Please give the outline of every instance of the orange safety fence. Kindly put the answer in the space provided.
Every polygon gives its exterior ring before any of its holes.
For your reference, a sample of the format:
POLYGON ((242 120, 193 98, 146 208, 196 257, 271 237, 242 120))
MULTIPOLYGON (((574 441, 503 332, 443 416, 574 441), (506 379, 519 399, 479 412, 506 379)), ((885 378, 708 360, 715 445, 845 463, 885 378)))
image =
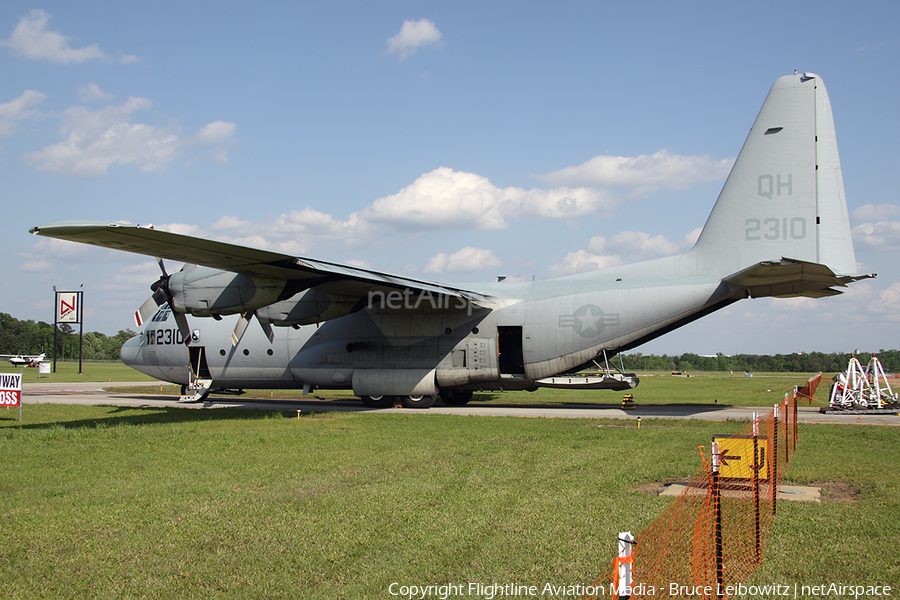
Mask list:
MULTIPOLYGON (((716 457, 701 454, 703 464, 673 504, 635 537, 630 564, 633 569, 632 598, 651 598, 679 596, 715 596, 722 600, 736 597, 736 585, 747 580, 761 561, 767 536, 776 514, 778 486, 798 444, 797 401, 812 397, 822 378, 820 374, 812 378, 801 388, 796 388, 766 416, 758 418, 758 428, 752 422, 736 434, 715 439, 719 452, 716 457)), ((594 581, 594 590, 610 591, 609 596, 625 596, 624 590, 617 590, 616 572, 621 561, 617 558, 613 563, 613 573, 594 581)), ((588 598, 609 597, 597 595, 588 598)))

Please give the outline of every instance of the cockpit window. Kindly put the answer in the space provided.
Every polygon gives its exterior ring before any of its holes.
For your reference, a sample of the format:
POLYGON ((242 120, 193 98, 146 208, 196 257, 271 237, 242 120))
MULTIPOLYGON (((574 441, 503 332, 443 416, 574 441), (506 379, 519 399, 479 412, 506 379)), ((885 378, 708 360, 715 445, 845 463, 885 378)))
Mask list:
POLYGON ((152 319, 153 322, 164 322, 167 320, 171 310, 167 302, 160 306, 158 311, 155 314, 152 319))

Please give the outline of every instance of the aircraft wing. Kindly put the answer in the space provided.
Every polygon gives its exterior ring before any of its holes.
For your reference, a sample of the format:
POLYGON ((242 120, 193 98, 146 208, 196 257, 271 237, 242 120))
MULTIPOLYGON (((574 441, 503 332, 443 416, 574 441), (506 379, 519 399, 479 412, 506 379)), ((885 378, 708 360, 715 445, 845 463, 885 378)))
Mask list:
POLYGON ((178 234, 132 224, 73 221, 65 221, 34 227, 29 231, 33 234, 77 242, 254 276, 298 282, 300 288, 321 288, 332 294, 360 296, 374 290, 411 290, 462 298, 470 301, 491 303, 490 296, 474 291, 385 273, 358 267, 292 256, 280 253, 178 234))
POLYGON ((759 263, 725 278, 724 282, 734 287, 745 290, 751 297, 792 297, 801 296, 815 298, 837 295, 843 292, 835 287, 844 287, 848 284, 862 279, 873 278, 877 274, 845 275, 837 275, 826 265, 787 258, 782 258, 780 262, 769 261, 759 263))

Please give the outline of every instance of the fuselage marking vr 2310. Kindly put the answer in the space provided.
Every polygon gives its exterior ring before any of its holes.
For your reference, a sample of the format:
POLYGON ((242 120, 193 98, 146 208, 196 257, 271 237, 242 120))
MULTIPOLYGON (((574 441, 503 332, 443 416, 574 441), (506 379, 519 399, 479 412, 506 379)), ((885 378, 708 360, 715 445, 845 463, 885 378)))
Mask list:
POLYGON ((645 342, 747 297, 829 297, 851 282, 874 275, 857 273, 830 104, 824 85, 815 74, 782 76, 772 87, 695 245, 685 254, 549 280, 453 286, 118 223, 63 222, 32 228, 32 233, 159 257, 162 276, 151 287, 153 294, 135 315, 147 328, 121 348, 124 363, 160 379, 180 384, 195 399, 213 389, 252 388, 350 388, 369 406, 389 406, 398 400, 408 407, 428 407, 439 395, 447 404, 464 404, 475 390, 535 389, 541 386, 623 390, 638 384, 635 377, 613 372, 590 378, 558 377, 645 342), (167 274, 162 258, 187 264, 180 272, 167 274))

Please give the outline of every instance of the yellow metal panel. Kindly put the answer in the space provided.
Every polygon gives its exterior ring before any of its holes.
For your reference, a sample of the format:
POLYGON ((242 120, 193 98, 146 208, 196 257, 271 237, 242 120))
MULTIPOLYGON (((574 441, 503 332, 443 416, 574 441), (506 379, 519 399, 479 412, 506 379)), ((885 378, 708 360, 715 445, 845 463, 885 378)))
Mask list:
MULTIPOLYGON (((753 456, 753 437, 733 436, 727 437, 713 437, 713 442, 718 442, 720 454, 720 466, 719 473, 722 478, 751 480, 752 476, 753 456)), ((767 479, 767 459, 769 455, 767 438, 758 438, 757 446, 759 455, 757 467, 757 473, 760 480, 767 479)))

